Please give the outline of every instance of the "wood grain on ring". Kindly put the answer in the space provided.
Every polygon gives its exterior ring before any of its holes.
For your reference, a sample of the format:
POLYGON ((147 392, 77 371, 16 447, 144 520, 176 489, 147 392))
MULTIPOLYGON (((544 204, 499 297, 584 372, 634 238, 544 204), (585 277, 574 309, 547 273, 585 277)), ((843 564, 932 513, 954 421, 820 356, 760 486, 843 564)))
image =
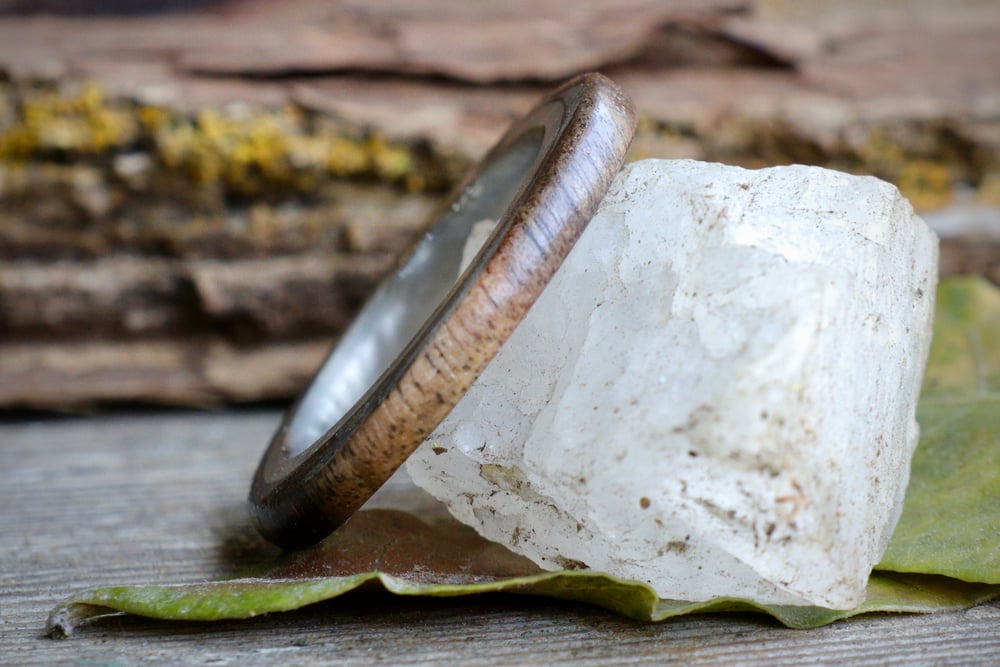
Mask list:
POLYGON ((411 354, 401 354, 384 378, 386 383, 356 405, 339 427, 328 432, 285 476, 270 482, 269 468, 284 445, 288 419, 275 437, 255 479, 250 498, 252 515, 262 535, 285 548, 313 544, 349 518, 392 474, 447 415, 503 345, 554 274, 592 217, 623 161, 636 124, 632 104, 614 84, 601 75, 587 73, 559 88, 510 129, 484 161, 485 165, 528 131, 545 124, 547 138, 539 158, 497 230, 507 230, 491 252, 483 252, 444 307, 411 344, 411 354), (562 101, 562 117, 551 118, 552 100, 562 101))

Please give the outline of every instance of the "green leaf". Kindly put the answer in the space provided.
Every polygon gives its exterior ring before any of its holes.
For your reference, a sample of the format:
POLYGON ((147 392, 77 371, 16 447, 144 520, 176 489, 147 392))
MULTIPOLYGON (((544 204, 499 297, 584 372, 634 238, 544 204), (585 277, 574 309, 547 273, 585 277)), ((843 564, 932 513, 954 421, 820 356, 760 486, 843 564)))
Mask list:
POLYGON ((1000 397, 1000 291, 984 279, 976 276, 950 278, 941 283, 937 292, 933 342, 921 394, 922 405, 930 401, 952 402, 964 399, 975 400, 1000 397))
POLYGON ((892 571, 940 574, 972 582, 1000 583, 1000 291, 981 279, 972 277, 945 281, 938 291, 934 338, 918 413, 922 431, 920 444, 915 454, 903 514, 879 568, 892 571))
POLYGON ((698 603, 658 599, 650 586, 591 571, 541 572, 534 564, 481 537, 457 522, 443 521, 430 524, 397 510, 364 510, 319 546, 285 557, 260 576, 217 582, 162 586, 119 586, 84 591, 62 602, 49 618, 49 634, 61 637, 68 636, 79 622, 109 613, 123 612, 161 619, 199 621, 246 618, 266 613, 291 610, 338 596, 370 583, 394 594, 445 597, 497 592, 539 595, 590 603, 638 620, 658 621, 684 614, 729 611, 758 611, 770 614, 790 627, 809 628, 871 611, 922 612, 966 607, 1000 594, 1000 586, 970 584, 935 576, 875 573, 868 584, 868 600, 856 610, 840 611, 812 607, 768 606, 741 599, 718 599, 698 603))
POLYGON ((902 517, 883 561, 869 580, 865 604, 848 612, 814 607, 769 606, 742 599, 718 599, 702 602, 662 600, 646 585, 590 571, 542 572, 531 562, 483 538, 449 518, 427 522, 397 510, 364 510, 319 546, 283 557, 255 576, 218 582, 168 586, 124 586, 87 590, 62 601, 49 618, 49 633, 66 637, 79 622, 108 613, 124 612, 162 619, 213 620, 242 618, 293 609, 338 596, 362 586, 377 586, 397 595, 454 596, 493 592, 540 595, 594 604, 635 619, 657 621, 685 614, 727 611, 765 612, 791 628, 809 628, 868 612, 928 612, 964 608, 1000 595, 1000 292, 981 279, 966 278, 946 281, 939 287, 935 333, 918 416, 923 429, 902 517))

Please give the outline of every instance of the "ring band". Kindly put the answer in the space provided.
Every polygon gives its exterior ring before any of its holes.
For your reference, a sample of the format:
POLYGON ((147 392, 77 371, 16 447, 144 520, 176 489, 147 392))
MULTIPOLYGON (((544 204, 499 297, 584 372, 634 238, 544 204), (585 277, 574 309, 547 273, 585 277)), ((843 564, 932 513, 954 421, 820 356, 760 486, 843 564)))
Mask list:
POLYGON ((287 413, 257 469, 249 497, 252 518, 261 535, 286 549, 313 545, 348 519, 396 470, 447 415, 502 346, 552 277, 590 220, 622 164, 635 127, 635 113, 630 101, 609 79, 597 74, 584 74, 560 87, 513 125, 470 175, 413 248, 399 261, 394 272, 384 280, 319 369, 307 390, 287 413), (482 220, 494 226, 468 266, 462 267, 463 249, 482 220))

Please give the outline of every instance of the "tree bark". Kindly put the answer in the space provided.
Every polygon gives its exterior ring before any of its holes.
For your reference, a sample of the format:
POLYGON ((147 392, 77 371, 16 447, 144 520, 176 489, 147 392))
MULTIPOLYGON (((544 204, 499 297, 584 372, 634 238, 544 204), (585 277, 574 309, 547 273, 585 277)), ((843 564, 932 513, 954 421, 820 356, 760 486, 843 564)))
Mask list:
MULTIPOLYGON (((642 117, 630 157, 681 157, 759 166, 800 161, 880 176, 897 184, 919 210, 931 216, 965 196, 994 212, 1000 203, 1000 67, 1000 10, 989 0, 964 2, 959 9, 927 0, 903 3, 819 2, 805 12, 778 0, 581 2, 538 0, 470 6, 439 0, 408 3, 236 0, 171 0, 158 3, 0 0, 0 406, 75 409, 112 400, 202 404, 292 397, 400 252, 416 238, 433 209, 514 118, 554 83, 581 71, 600 69, 619 82, 634 99, 642 117)), ((1000 276, 998 244, 958 233, 943 244, 942 270, 1000 276)))

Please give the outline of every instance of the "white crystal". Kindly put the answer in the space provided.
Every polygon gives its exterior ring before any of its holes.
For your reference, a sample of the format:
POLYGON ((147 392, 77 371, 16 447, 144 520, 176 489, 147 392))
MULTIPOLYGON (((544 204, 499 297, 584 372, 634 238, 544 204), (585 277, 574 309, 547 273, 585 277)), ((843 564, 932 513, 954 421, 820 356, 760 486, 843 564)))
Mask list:
POLYGON ((458 519, 547 568, 584 566, 648 583, 664 598, 698 600, 728 595, 768 603, 851 608, 863 601, 866 578, 881 555, 899 515, 918 430, 914 414, 930 337, 937 262, 937 239, 892 184, 803 165, 754 171, 699 162, 647 160, 629 165, 618 176, 594 220, 529 314, 465 397, 408 463, 412 479, 443 501, 458 519))

